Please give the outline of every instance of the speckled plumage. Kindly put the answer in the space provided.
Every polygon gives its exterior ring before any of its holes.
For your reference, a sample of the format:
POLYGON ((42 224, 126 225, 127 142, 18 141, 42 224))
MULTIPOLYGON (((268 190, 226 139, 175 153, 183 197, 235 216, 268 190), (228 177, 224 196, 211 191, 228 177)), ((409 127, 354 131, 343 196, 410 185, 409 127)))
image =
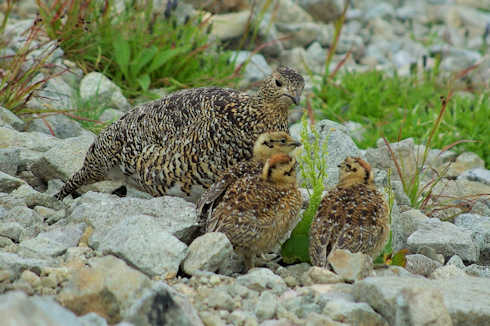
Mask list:
POLYGON ((373 179, 371 169, 368 163, 359 158, 348 157, 340 165, 340 179, 339 184, 325 195, 310 228, 310 242, 309 253, 313 266, 327 267, 327 256, 336 249, 347 249, 354 253, 361 252, 375 258, 384 247, 389 235, 389 212, 387 204, 382 194, 377 191, 373 179))
POLYGON ((273 248, 278 242, 294 225, 297 220, 302 203, 302 198, 296 184, 296 160, 284 154, 276 154, 266 161, 261 174, 255 175, 247 175, 234 182, 227 190, 211 216, 206 222, 206 232, 224 232, 237 252, 245 256, 246 268, 253 268, 255 255, 261 254, 273 248))
POLYGON ((304 86, 304 79, 292 69, 281 66, 277 71, 273 72, 253 96, 236 90, 214 87, 190 89, 177 92, 159 100, 138 106, 133 109, 102 131, 87 152, 82 168, 73 175, 56 196, 60 200, 81 186, 116 176, 121 172, 124 176, 142 189, 155 196, 164 195, 176 184, 184 194, 190 195, 192 186, 200 185, 206 188, 215 181, 220 172, 232 165, 251 157, 254 142, 259 135, 268 131, 287 131, 287 111, 292 103, 298 103, 304 86))
POLYGON ((270 132, 261 134, 254 144, 253 153, 253 157, 249 160, 240 162, 232 166, 220 174, 220 176, 214 184, 204 192, 197 203, 196 210, 200 226, 205 224, 206 219, 211 215, 213 210, 222 199, 224 194, 229 187, 240 178, 257 175, 261 173, 267 159, 275 154, 288 154, 301 145, 285 132, 270 132))

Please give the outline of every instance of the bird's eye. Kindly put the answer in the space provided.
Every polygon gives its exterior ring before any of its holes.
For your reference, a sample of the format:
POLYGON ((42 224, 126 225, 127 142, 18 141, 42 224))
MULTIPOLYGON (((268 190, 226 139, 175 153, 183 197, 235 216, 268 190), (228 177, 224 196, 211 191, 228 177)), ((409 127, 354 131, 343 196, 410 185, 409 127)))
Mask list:
POLYGON ((281 139, 281 143, 284 144, 286 143, 286 140, 285 139, 281 139))
POLYGON ((282 82, 280 80, 276 79, 275 82, 278 87, 281 87, 282 86, 282 82))
POLYGON ((357 172, 357 168, 353 168, 353 170, 352 168, 353 172, 357 172))

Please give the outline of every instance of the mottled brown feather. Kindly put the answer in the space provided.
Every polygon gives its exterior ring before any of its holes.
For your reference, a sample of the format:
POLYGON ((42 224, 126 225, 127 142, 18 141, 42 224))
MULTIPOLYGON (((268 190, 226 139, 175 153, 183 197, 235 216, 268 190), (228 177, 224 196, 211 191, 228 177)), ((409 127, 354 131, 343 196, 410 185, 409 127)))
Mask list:
POLYGON ((347 249, 353 252, 362 252, 375 258, 382 250, 389 234, 389 213, 387 204, 382 194, 377 191, 372 180, 371 170, 368 163, 358 158, 347 158, 341 166, 341 178, 337 187, 328 192, 322 200, 318 211, 312 223, 310 230, 310 259, 315 266, 327 267, 327 256, 335 249, 347 249), (364 177, 367 172, 368 178, 364 177))

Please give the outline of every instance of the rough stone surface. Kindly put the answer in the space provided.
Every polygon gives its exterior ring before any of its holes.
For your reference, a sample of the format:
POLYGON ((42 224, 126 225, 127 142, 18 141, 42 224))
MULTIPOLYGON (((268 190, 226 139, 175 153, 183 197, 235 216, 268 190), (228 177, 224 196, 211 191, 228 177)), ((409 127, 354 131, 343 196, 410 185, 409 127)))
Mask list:
POLYGON ((411 288, 405 288, 400 291, 400 293, 396 299, 396 310, 395 325, 398 326, 410 325, 443 326, 452 326, 453 324, 450 316, 444 304, 442 295, 437 289, 411 288))
MULTIPOLYGON (((397 313, 397 299, 402 290, 418 288, 424 291, 434 289, 442 294, 444 304, 451 317, 453 325, 457 326, 484 325, 490 317, 490 307, 487 303, 490 295, 490 290, 487 279, 471 277, 454 278, 449 282, 446 280, 430 280, 421 278, 399 277, 371 277, 354 284, 354 295, 357 300, 368 303, 373 309, 377 311, 387 320, 390 325, 395 324, 397 313)), ((432 314, 430 306, 427 306, 428 309, 427 314, 432 314)))
POLYGON ((447 280, 457 277, 463 277, 466 275, 464 271, 457 267, 453 265, 446 265, 440 267, 436 269, 431 273, 430 278, 434 279, 447 280))
POLYGON ((19 245, 22 247, 31 250, 42 255, 51 256, 58 256, 64 253, 68 248, 76 246, 82 235, 85 228, 85 224, 81 223, 79 224, 73 224, 65 226, 46 232, 38 234, 35 238, 24 241, 19 245))
POLYGON ((61 326, 66 325, 81 326, 83 325, 72 312, 62 307, 51 298, 34 296, 35 297, 29 297, 22 292, 15 291, 0 295, 0 313, 3 325, 13 325, 26 326, 31 325, 48 326, 61 326))
POLYGON ((187 274, 192 275, 197 271, 206 271, 215 272, 228 260, 230 260, 233 253, 233 248, 230 242, 224 233, 216 232, 212 232, 203 235, 195 239, 188 247, 188 253, 182 265, 183 269, 187 274))
POLYGON ((419 254, 415 254, 411 255, 406 255, 406 262, 405 269, 413 274, 417 274, 425 276, 429 276, 433 271, 442 266, 442 264, 427 257, 423 255, 419 254))
POLYGON ((245 275, 240 276, 236 280, 237 283, 250 289, 256 291, 261 292, 267 290, 272 290, 275 294, 279 294, 286 290, 287 287, 285 283, 282 278, 276 275, 268 269, 264 268, 254 268, 245 275))
POLYGON ((420 247, 429 247, 444 255, 447 259, 448 258, 456 254, 460 256, 463 260, 474 262, 478 261, 479 255, 479 249, 473 242, 471 236, 471 232, 458 227, 451 223, 447 222, 442 222, 436 218, 431 218, 422 224, 407 240, 407 244, 409 249, 416 252, 420 247))
POLYGON ((163 282, 158 282, 150 288, 144 289, 141 295, 124 314, 126 320, 136 325, 146 326, 167 325, 198 326, 203 325, 196 312, 186 297, 178 293, 163 282))
POLYGON ((362 279, 368 276, 372 273, 373 266, 372 259, 368 256, 364 254, 360 253, 351 253, 350 251, 341 249, 337 249, 328 256, 328 262, 332 267, 336 274, 337 274, 343 279, 347 281, 357 281, 362 279))
POLYGON ((122 94, 121 89, 101 73, 97 72, 92 72, 86 75, 85 75, 80 84, 80 95, 82 99, 87 101, 96 99, 99 104, 103 103, 121 110, 126 111, 130 109, 130 105, 126 98, 122 94))
POLYGON ((0 127, 0 148, 15 147, 25 148, 42 152, 46 152, 61 141, 61 140, 43 133, 35 132, 31 132, 27 133, 23 132, 19 132, 15 130, 10 128, 0 127))
POLYGON ((64 306, 79 315, 83 315, 87 313, 93 312, 103 317, 110 323, 115 323, 121 320, 124 313, 129 307, 134 299, 141 295, 143 290, 150 286, 150 281, 145 275, 131 268, 123 261, 112 256, 107 256, 99 258, 94 258, 89 261, 89 266, 83 267, 76 271, 74 273, 70 280, 57 297, 57 300, 64 306))
POLYGON ((102 239, 107 231, 119 222, 124 216, 141 215, 150 215, 159 226, 175 236, 186 244, 191 242, 197 229, 195 208, 194 204, 188 202, 180 198, 168 196, 155 198, 149 200, 129 197, 121 198, 113 195, 90 192, 76 199, 67 211, 67 220, 75 222, 84 222, 93 226, 95 230, 90 240, 93 247, 97 249, 102 239))
POLYGON ((19 274, 24 270, 28 269, 40 272, 43 267, 49 266, 52 262, 47 259, 29 258, 25 258, 21 256, 14 253, 0 252, 0 266, 5 269, 12 270, 14 273, 19 274))
POLYGON ((94 140, 94 136, 91 134, 84 134, 83 136, 70 138, 60 141, 57 145, 53 147, 43 155, 42 159, 37 162, 33 167, 33 173, 46 181, 51 179, 60 178, 66 180, 82 167, 86 152, 94 140))
POLYGON ((479 261, 484 264, 490 264, 490 217, 473 214, 460 214, 454 219, 454 224, 471 232, 471 236, 475 244, 479 247, 480 255, 479 261))
POLYGON ((161 275, 165 277, 176 275, 180 264, 187 254, 187 246, 181 242, 155 221, 155 218, 147 215, 133 215, 126 217, 108 231, 101 237, 97 250, 104 254, 113 254, 123 259, 128 263, 151 277, 161 275))
POLYGON ((333 320, 354 325, 388 326, 386 320, 378 314, 366 303, 362 302, 358 303, 352 302, 342 299, 333 299, 335 300, 328 301, 322 312, 332 318, 333 320))
POLYGON ((19 118, 11 111, 1 106, 0 107, 0 126, 4 127, 7 126, 11 126, 15 129, 19 131, 23 129, 25 124, 24 121, 19 118))
POLYGON ((45 117, 41 119, 35 119, 30 122, 26 131, 32 131, 41 132, 49 135, 53 135, 58 138, 62 139, 81 136, 87 134, 91 133, 87 130, 82 128, 80 124, 76 121, 67 117, 67 116, 60 114, 56 114, 45 117))
POLYGON ((490 170, 489 170, 482 168, 474 168, 476 169, 467 170, 458 176, 458 178, 464 178, 470 180, 470 181, 474 181, 486 184, 486 185, 490 185, 490 170))

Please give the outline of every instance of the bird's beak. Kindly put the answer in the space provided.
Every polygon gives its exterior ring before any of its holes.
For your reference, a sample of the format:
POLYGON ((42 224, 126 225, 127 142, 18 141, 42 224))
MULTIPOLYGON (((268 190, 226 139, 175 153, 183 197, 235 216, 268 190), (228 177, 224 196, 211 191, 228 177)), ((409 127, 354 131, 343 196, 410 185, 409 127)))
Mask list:
POLYGON ((299 147, 302 146, 302 143, 295 141, 293 143, 292 141, 292 145, 295 147, 299 147))
POLYGON ((294 103, 297 105, 301 104, 300 103, 301 94, 297 94, 294 98, 294 103))

